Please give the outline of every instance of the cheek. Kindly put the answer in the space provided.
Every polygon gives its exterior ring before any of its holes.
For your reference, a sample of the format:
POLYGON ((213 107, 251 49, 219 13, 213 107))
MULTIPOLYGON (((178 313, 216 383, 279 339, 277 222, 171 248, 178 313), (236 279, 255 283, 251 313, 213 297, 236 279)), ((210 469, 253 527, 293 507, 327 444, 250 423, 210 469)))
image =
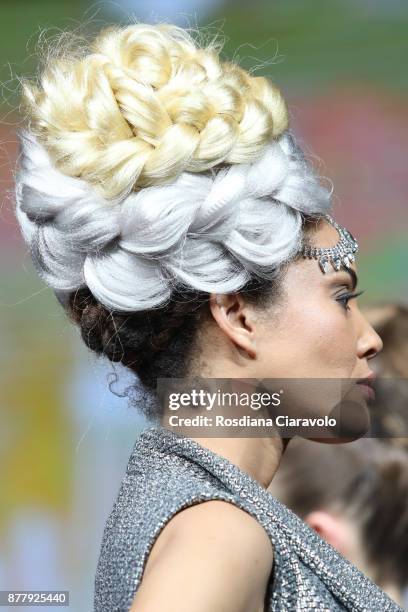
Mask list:
POLYGON ((355 366, 356 356, 356 342, 351 318, 351 313, 343 311, 337 303, 332 303, 326 298, 316 307, 316 300, 310 303, 304 301, 298 306, 288 308, 279 322, 279 327, 266 336, 265 354, 271 367, 278 372, 277 376, 328 378, 349 377, 355 366))
POLYGON ((328 302, 318 308, 305 309, 302 316, 299 312, 296 334, 304 349, 305 359, 310 360, 311 365, 318 367, 330 377, 331 371, 334 378, 337 375, 349 376, 354 367, 356 358, 356 341, 350 313, 342 310, 341 306, 336 303, 328 302))

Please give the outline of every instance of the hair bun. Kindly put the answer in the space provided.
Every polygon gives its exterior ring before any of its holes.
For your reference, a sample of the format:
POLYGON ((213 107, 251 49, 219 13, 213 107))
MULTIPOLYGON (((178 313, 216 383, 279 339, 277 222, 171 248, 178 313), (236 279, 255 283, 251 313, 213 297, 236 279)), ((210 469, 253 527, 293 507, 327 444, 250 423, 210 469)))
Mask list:
POLYGON ((265 78, 251 76, 235 64, 221 61, 215 45, 200 49, 189 33, 173 25, 150 25, 139 24, 121 28, 106 28, 94 41, 88 54, 81 58, 66 57, 49 61, 37 85, 26 82, 24 86, 24 98, 30 114, 30 128, 47 150, 58 169, 68 176, 83 178, 92 184, 103 197, 110 199, 122 196, 140 187, 162 184, 173 180, 183 172, 201 172, 221 163, 250 163, 257 159, 268 142, 277 137, 287 128, 288 116, 285 102, 279 90, 265 78))

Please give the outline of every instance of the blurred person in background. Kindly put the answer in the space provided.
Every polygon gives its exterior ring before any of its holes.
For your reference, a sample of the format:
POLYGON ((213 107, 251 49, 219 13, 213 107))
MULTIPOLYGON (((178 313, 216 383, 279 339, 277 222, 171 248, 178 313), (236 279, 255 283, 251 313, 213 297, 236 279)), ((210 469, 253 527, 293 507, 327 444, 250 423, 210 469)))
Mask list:
POLYGON ((363 310, 364 314, 382 338, 383 342, 383 350, 372 362, 372 368, 379 377, 375 385, 376 399, 371 408, 372 424, 371 435, 385 440, 391 444, 404 447, 408 450, 408 313, 408 307, 403 304, 385 304, 376 306, 366 306, 363 310))
POLYGON ((371 435, 379 439, 366 439, 339 446, 327 446, 298 439, 291 441, 269 490, 311 526, 327 541, 377 583, 396 601, 401 604, 405 601, 408 582, 408 447, 408 308, 402 304, 384 304, 379 306, 365 306, 362 311, 384 341, 383 351, 374 358, 371 365, 378 376, 375 387, 376 399, 371 408, 372 422, 371 435))
POLYGON ((376 439, 363 439, 343 445, 324 445, 317 442, 306 441, 299 438, 291 441, 279 467, 277 473, 268 490, 312 527, 318 534, 374 581, 400 605, 404 604, 405 590, 408 584, 408 453, 376 439))

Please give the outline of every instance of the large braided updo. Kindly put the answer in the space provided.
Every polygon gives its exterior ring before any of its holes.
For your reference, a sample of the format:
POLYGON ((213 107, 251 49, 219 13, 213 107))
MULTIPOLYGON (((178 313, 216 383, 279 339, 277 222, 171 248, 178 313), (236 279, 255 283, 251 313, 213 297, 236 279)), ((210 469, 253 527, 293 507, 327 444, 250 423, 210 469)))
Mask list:
POLYGON ((278 90, 264 78, 251 76, 236 65, 221 61, 214 48, 199 49, 185 30, 169 25, 152 26, 139 24, 131 27, 105 29, 91 46, 90 53, 79 59, 60 59, 45 68, 38 87, 26 84, 24 94, 32 119, 32 129, 50 153, 56 167, 66 175, 86 179, 106 198, 115 198, 138 188, 163 184, 175 179, 183 172, 201 172, 221 163, 248 163, 256 160, 271 137, 280 135, 287 126, 286 106, 278 90))
POLYGON ((280 91, 266 78, 253 76, 235 64, 220 59, 220 50, 214 42, 201 48, 190 33, 176 26, 140 24, 104 29, 84 50, 50 55, 38 80, 23 82, 23 106, 26 110, 26 126, 21 132, 21 152, 16 184, 16 214, 40 277, 54 290, 72 320, 79 325, 84 341, 93 350, 125 365, 138 375, 146 389, 154 390, 157 377, 184 376, 199 324, 209 315, 208 298, 211 292, 243 291, 256 304, 277 293, 279 270, 297 255, 305 235, 304 222, 330 210, 330 192, 322 186, 288 128, 288 111, 280 91))

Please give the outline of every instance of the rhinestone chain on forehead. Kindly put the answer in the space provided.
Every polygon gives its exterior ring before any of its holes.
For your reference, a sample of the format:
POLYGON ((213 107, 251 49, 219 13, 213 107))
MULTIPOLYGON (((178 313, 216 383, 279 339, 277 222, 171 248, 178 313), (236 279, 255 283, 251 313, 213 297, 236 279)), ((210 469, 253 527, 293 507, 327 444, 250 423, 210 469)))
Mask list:
POLYGON ((358 243, 347 229, 339 225, 329 214, 323 215, 329 223, 338 231, 340 238, 338 242, 333 247, 327 248, 321 248, 309 246, 304 247, 302 253, 304 258, 312 258, 317 259, 323 273, 327 273, 330 269, 330 264, 335 271, 339 271, 342 265, 350 268, 355 259, 355 254, 358 250, 358 243))

